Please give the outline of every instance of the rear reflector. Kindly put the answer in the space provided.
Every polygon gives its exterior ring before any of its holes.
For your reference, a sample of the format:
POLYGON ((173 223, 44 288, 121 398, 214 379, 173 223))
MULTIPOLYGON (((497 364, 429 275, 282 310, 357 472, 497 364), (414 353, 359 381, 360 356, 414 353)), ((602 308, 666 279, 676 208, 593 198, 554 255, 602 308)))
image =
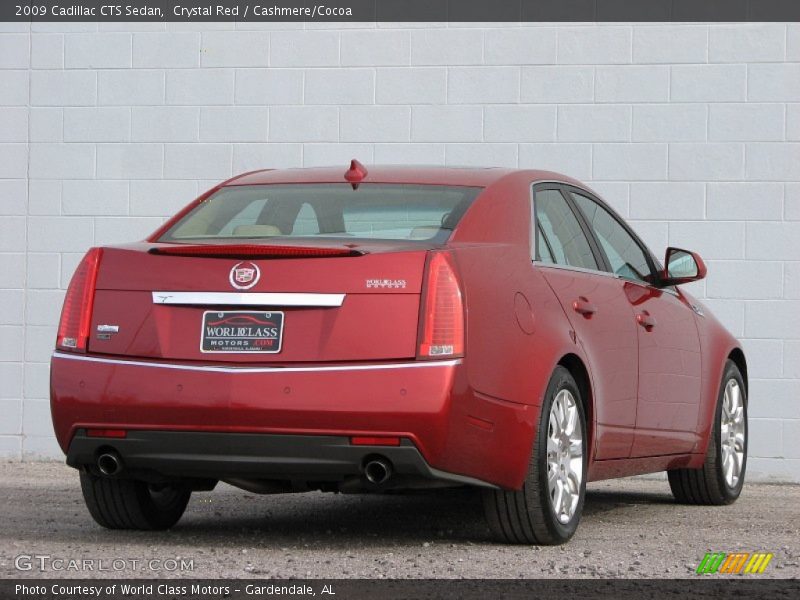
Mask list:
POLYGON ((67 290, 63 306, 57 336, 57 347, 64 350, 86 352, 90 330, 96 281, 102 252, 101 248, 92 248, 86 254, 77 268, 71 280, 67 290))
POLYGON ((464 308, 462 295, 450 254, 443 252, 434 252, 428 262, 426 281, 421 317, 421 326, 419 338, 418 358, 450 358, 464 355, 464 308))
POLYGON ((149 250, 151 254, 193 257, 244 258, 304 258, 325 257, 358 256, 364 254, 359 251, 347 248, 307 247, 248 244, 244 245, 179 245, 164 247, 154 247, 149 250))
POLYGON ((120 429, 87 429, 87 437, 119 438, 126 438, 126 430, 120 429))
POLYGON ((401 437, 361 436, 357 436, 350 439, 352 445, 367 446, 399 446, 401 441, 401 437))

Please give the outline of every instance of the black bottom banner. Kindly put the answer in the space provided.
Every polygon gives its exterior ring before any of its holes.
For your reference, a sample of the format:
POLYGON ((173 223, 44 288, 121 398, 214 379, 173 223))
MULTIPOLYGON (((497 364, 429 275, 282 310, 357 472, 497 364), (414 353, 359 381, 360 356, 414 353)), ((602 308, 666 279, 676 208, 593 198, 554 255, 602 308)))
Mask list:
POLYGON ((548 580, 482 580, 478 579, 440 580, 184 580, 116 580, 110 579, 0 580, 0 598, 61 600, 98 599, 162 600, 191 599, 317 598, 337 600, 363 599, 378 600, 409 599, 479 599, 483 600, 544 598, 589 599, 679 598, 683 600, 694 598, 778 599, 800 597, 800 580, 778 579, 709 578, 699 577, 695 579, 616 580, 609 579, 548 580))

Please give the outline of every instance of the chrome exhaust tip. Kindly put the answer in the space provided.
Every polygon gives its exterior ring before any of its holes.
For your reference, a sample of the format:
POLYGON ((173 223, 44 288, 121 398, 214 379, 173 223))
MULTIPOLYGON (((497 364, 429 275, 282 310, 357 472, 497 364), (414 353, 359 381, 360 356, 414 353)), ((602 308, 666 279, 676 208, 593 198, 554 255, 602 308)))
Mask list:
POLYGON ((372 484, 379 485, 383 484, 391 478, 392 474, 392 466, 386 459, 379 458, 369 460, 364 466, 364 473, 367 480, 372 484))
POLYGON ((96 463, 99 471, 106 476, 113 476, 119 474, 123 468, 120 457, 115 452, 106 452, 99 456, 96 463))

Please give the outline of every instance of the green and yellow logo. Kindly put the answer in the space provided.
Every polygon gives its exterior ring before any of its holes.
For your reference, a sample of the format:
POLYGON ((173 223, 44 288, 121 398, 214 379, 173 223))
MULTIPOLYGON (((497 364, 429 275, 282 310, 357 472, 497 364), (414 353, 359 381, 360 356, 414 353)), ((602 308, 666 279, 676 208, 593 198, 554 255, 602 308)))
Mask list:
POLYGON ((718 552, 716 553, 706 553, 696 570, 696 574, 712 574, 716 573, 727 574, 759 574, 764 572, 774 555, 770 553, 756 552, 752 553, 744 552, 730 553, 718 552))

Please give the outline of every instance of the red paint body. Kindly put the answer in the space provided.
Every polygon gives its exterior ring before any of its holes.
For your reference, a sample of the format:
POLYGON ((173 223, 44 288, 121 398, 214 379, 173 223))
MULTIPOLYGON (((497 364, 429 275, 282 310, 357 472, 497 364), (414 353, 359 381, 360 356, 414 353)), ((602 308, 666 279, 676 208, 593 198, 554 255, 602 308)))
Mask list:
POLYGON ((587 374, 590 436, 589 479, 600 479, 702 464, 724 364, 731 355, 744 365, 739 343, 707 312, 699 317, 690 305, 698 303, 683 292, 672 293, 605 275, 548 267, 531 261, 531 189, 539 181, 557 181, 583 188, 579 182, 553 173, 538 171, 396 168, 371 167, 362 182, 473 186, 484 188, 443 246, 416 242, 357 242, 361 257, 252 258, 264 275, 249 292, 298 292, 347 294, 338 308, 275 308, 285 313, 285 337, 280 354, 206 355, 200 352, 198 337, 204 307, 153 304, 153 291, 232 292, 227 276, 238 259, 159 255, 147 252, 178 218, 222 186, 343 182, 343 169, 307 169, 255 172, 227 181, 198 199, 145 242, 104 248, 98 274, 90 331, 104 323, 119 323, 120 331, 109 339, 90 337, 87 353, 78 361, 59 351, 51 362, 51 406, 57 439, 66 452, 76 431, 85 428, 341 435, 352 437, 394 436, 411 440, 432 468, 508 488, 519 488, 524 480, 547 382, 557 364, 579 365, 587 374), (432 250, 449 251, 462 290, 465 309, 465 346, 463 357, 444 361, 417 359, 419 317, 426 262, 432 250), (405 289, 365 289, 364 280, 375 277, 406 281, 405 289), (354 365, 385 365, 371 370, 326 369, 354 365), (234 372, 239 365, 263 369, 234 372))

